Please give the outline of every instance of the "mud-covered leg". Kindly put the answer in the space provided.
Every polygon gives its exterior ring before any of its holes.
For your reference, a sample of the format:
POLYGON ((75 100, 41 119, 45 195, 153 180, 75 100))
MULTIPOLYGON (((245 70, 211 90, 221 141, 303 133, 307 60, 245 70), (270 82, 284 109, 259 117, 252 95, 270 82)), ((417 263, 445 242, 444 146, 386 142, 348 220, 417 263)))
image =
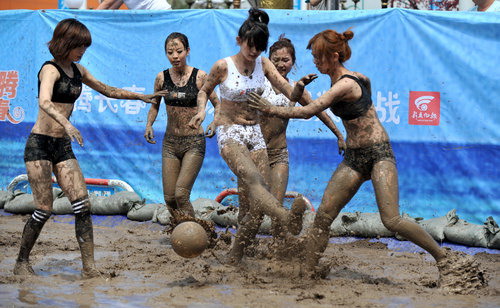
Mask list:
POLYGON ((82 260, 82 276, 85 278, 90 278, 99 276, 101 274, 95 269, 94 252, 93 229, 89 200, 87 196, 85 198, 73 201, 72 204, 73 210, 75 214, 75 231, 77 240, 80 248, 82 260))
POLYGON ((305 269, 306 273, 314 273, 319 260, 327 246, 330 235, 330 227, 333 221, 338 215, 343 207, 348 203, 358 190, 364 180, 362 175, 343 163, 341 163, 333 174, 324 193, 321 204, 319 207, 312 226, 306 236, 304 246, 304 254, 305 269))
POLYGON ((28 220, 24 228, 22 237, 20 250, 13 273, 17 275, 35 274, 29 263, 29 255, 45 223, 49 218, 51 214, 53 200, 51 175, 52 173, 52 162, 44 160, 37 161, 30 161, 26 162, 26 167, 29 181, 33 194, 36 209, 32 215, 28 220))
POLYGON ((42 210, 37 208, 32 215, 28 220, 24 228, 22 238, 20 251, 14 269, 14 275, 32 275, 35 273, 29 263, 29 256, 32 249, 45 223, 51 216, 51 212, 42 210))
POLYGON ((241 261, 247 247, 254 243, 255 238, 263 218, 263 214, 256 211, 252 210, 247 213, 239 224, 238 231, 235 237, 233 244, 229 253, 231 263, 235 264, 241 261))
POLYGON ((456 293, 467 294, 486 285, 484 274, 474 257, 441 248, 431 236, 419 225, 411 221, 402 218, 399 213, 398 178, 397 170, 395 164, 390 161, 380 161, 374 167, 372 173, 372 180, 382 220, 386 228, 400 235, 426 250, 436 259, 440 275, 439 282, 441 288, 452 293, 456 293))

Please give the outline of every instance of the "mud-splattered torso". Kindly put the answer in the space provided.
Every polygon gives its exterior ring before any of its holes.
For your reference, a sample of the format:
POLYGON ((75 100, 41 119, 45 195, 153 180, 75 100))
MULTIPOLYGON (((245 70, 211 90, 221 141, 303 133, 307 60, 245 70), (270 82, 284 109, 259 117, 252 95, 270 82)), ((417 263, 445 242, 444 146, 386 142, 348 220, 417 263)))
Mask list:
MULTIPOLYGON (((260 118, 260 124, 267 148, 282 148, 287 146, 286 139, 286 131, 289 120, 284 118, 262 115, 260 118)), ((281 93, 272 87, 271 83, 266 79, 265 89, 262 95, 262 97, 267 99, 271 104, 276 106, 289 107, 293 107, 294 104, 290 102, 283 93, 281 93)), ((295 83, 293 81, 289 81, 290 85, 293 87, 295 83)))
MULTIPOLYGON (((71 65, 73 76, 69 76, 59 65, 52 61, 46 61, 42 66, 38 74, 38 92, 40 92, 40 84, 41 82, 39 76, 41 69, 46 65, 53 65, 58 71, 60 75, 59 79, 55 81, 53 88, 51 100, 54 106, 55 110, 67 118, 71 116, 76 99, 80 96, 82 89, 82 75, 76 64, 72 63, 71 65)), ((64 128, 54 119, 48 114, 40 108, 39 109, 37 120, 32 130, 33 133, 43 134, 55 137, 61 137, 66 135, 64 128)))

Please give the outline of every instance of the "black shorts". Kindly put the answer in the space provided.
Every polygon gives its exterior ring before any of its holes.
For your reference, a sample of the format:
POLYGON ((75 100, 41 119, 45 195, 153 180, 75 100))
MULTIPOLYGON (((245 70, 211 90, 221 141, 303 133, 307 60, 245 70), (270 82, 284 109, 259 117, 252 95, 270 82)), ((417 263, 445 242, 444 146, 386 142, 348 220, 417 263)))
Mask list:
POLYGON ((72 151, 71 140, 69 137, 59 138, 53 137, 46 135, 31 133, 28 138, 25 148, 24 157, 24 162, 43 160, 51 161, 54 165, 60 162, 70 159, 77 159, 72 151))
POLYGON ((396 163, 395 157, 390 143, 385 141, 384 143, 376 144, 370 146, 359 148, 347 148, 345 152, 344 163, 351 168, 365 176, 370 176, 374 165, 380 161, 390 161, 396 163))

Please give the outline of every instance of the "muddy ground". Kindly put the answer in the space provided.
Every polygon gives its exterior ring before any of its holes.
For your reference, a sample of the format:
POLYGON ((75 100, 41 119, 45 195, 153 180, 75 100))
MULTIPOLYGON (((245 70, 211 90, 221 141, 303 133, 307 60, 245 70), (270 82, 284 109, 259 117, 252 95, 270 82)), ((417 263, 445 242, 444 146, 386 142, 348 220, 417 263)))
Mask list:
POLYGON ((390 250, 384 243, 361 240, 340 244, 330 244, 326 252, 327 258, 335 264, 326 279, 314 280, 299 278, 296 274, 299 268, 297 264, 257 258, 246 258, 241 266, 235 267, 220 264, 229 247, 221 243, 216 249, 206 251, 199 257, 192 259, 184 259, 176 255, 169 244, 169 236, 160 224, 134 222, 115 217, 95 217, 94 231, 96 246, 96 260, 100 269, 112 275, 85 280, 80 279, 81 264, 78 247, 74 234, 73 218, 69 216, 53 216, 45 226, 31 256, 33 267, 38 276, 28 278, 11 275, 19 247, 21 232, 28 215, 8 215, 0 211, 0 307, 16 306, 87 307, 105 306, 110 307, 145 307, 153 306, 176 307, 417 307, 500 307, 500 253, 496 251, 481 252, 475 255, 487 273, 490 285, 471 295, 460 295, 448 294, 436 287, 438 272, 430 255, 421 252, 415 253, 390 250))

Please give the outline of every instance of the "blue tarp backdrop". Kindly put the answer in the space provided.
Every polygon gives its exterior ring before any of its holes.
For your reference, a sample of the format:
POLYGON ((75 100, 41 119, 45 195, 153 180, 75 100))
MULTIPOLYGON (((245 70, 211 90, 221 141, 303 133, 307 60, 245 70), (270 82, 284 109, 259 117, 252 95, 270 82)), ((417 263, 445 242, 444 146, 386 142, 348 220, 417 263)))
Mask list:
MULTIPOLYGON (((482 223, 488 215, 498 218, 500 211, 500 132, 498 123, 500 111, 497 101, 500 96, 500 13, 418 11, 390 9, 369 11, 303 11, 269 10, 271 43, 283 33, 294 42, 297 50, 297 64, 290 77, 297 79, 308 73, 317 73, 306 43, 315 34, 326 29, 341 31, 351 28, 356 35, 350 42, 352 57, 346 64, 348 69, 361 72, 371 78, 373 100, 381 121, 391 137, 398 162, 401 210, 415 216, 430 218, 443 215, 455 207, 460 217, 474 223, 482 223)), ((110 85, 151 94, 156 74, 170 66, 164 52, 164 39, 172 32, 183 32, 189 37, 191 50, 187 63, 208 72, 215 61, 239 51, 235 39, 239 27, 247 16, 246 10, 110 11, 52 10, 42 11, 0 11, 0 124, 1 156, 0 187, 4 189, 16 175, 25 173, 23 158, 24 143, 37 116, 37 73, 42 63, 52 58, 46 45, 56 24, 62 19, 74 17, 86 24, 92 34, 93 42, 81 61, 96 78, 110 85)), ((154 126, 157 145, 147 144, 143 137, 149 107, 142 102, 109 99, 85 87, 82 95, 77 102, 71 120, 82 133, 86 145, 82 148, 74 142, 74 149, 86 177, 124 180, 149 202, 163 202, 161 183, 161 140, 167 124, 164 105, 154 126)), ((288 132, 291 167, 289 189, 304 193, 317 207, 331 174, 343 158, 337 154, 336 138, 316 119, 291 121, 288 132)), ((192 200, 200 197, 213 198, 224 188, 237 186, 234 177, 219 155, 214 138, 208 140, 205 162, 192 192, 192 200)), ((368 181, 346 207, 347 211, 377 211, 372 188, 368 181)), ((329 78, 322 76, 307 88, 315 99, 329 88, 329 78)), ((204 127, 212 120, 213 111, 210 107, 204 127)), ((340 120, 334 117, 335 122, 343 129, 340 120)))

